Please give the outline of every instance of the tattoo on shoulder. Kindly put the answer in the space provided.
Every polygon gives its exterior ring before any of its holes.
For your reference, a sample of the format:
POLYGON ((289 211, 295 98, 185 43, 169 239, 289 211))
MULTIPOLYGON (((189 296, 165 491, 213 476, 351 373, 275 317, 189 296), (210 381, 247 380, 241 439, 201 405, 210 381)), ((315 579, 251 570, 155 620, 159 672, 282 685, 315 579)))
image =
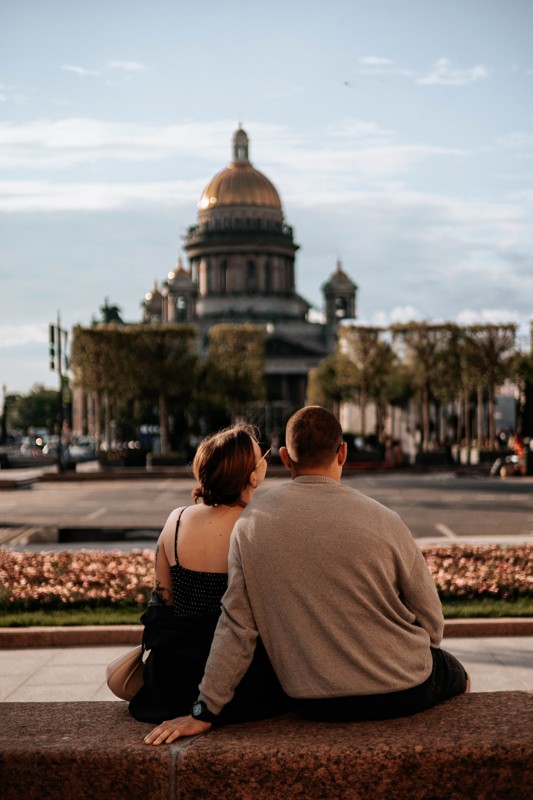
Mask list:
POLYGON ((156 580, 155 586, 154 590, 160 601, 167 605, 172 605, 172 594, 171 590, 161 584, 160 580, 156 580))

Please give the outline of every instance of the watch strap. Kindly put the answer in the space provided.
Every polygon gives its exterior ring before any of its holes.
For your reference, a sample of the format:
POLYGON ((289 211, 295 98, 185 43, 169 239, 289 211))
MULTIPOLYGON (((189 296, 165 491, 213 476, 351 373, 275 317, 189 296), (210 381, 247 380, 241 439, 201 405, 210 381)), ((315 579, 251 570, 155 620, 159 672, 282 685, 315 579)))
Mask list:
POLYGON ((191 715, 195 719, 205 722, 213 723, 217 721, 218 715, 211 713, 204 702, 198 699, 193 705, 191 709, 191 715))

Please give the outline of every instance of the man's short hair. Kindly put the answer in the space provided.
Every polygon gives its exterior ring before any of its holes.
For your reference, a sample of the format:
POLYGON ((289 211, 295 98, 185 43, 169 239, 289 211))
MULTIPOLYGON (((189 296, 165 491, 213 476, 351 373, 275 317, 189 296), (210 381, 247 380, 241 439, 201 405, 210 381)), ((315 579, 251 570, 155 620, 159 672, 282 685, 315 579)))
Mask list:
POLYGON ((326 409, 320 406, 308 406, 299 410, 289 419, 286 429, 286 446, 291 459, 297 467, 311 468, 325 466, 331 464, 342 441, 342 428, 337 418, 326 409))

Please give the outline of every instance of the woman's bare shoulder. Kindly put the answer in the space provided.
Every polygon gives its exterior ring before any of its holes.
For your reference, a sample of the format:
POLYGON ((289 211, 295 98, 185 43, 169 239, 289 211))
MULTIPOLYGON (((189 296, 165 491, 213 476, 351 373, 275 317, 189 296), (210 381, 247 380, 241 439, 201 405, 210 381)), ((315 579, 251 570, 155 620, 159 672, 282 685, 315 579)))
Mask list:
POLYGON ((177 524, 183 511, 188 507, 182 506, 174 509, 170 512, 159 536, 158 545, 167 548, 173 545, 177 524))

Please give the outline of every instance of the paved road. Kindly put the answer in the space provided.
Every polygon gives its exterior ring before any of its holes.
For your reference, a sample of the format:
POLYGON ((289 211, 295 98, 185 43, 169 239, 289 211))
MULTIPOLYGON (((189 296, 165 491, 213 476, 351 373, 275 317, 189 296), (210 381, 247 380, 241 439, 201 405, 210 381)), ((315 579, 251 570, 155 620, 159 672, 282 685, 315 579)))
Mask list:
POLYGON ((415 538, 432 538, 439 536, 445 539, 485 537, 533 540, 533 478, 520 478, 506 481, 485 476, 457 477, 452 473, 440 474, 429 473, 422 475, 389 475, 349 477, 345 480, 349 485, 374 498, 396 511, 410 528, 415 538))
MULTIPOLYGON (((350 473, 344 479, 347 484, 376 499, 398 512, 418 540, 447 541, 482 538, 509 541, 533 541, 533 478, 521 478, 505 481, 481 476, 457 477, 450 473, 416 475, 410 474, 370 474, 350 473)), ((152 539, 173 508, 190 502, 195 482, 188 479, 164 478, 144 480, 60 483, 35 483, 31 489, 3 490, 0 495, 0 527, 9 526, 80 527, 97 529, 113 527, 150 530, 152 539)), ((283 482, 281 478, 271 478, 258 490, 264 492, 283 482)), ((131 532, 129 539, 138 539, 138 534, 131 532)))

